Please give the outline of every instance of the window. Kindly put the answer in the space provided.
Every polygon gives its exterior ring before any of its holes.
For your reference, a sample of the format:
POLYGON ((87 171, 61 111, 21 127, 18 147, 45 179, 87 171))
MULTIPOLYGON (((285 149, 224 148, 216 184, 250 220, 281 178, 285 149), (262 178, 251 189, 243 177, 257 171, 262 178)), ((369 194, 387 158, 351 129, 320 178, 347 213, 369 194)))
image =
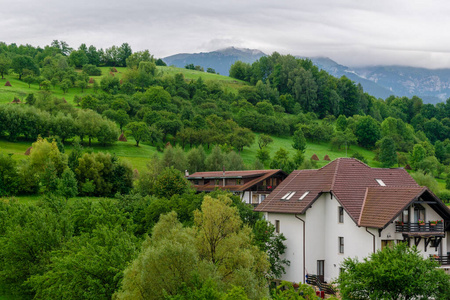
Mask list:
POLYGON ((344 237, 340 237, 338 238, 339 240, 339 253, 344 253, 344 237))
POLYGON ((309 191, 306 191, 299 199, 299 200, 303 200, 309 193, 309 191))
POLYGON ((242 183, 241 184, 241 179, 236 179, 236 185, 241 185, 242 183))
POLYGON ((344 223, 344 210, 342 206, 339 206, 338 209, 338 217, 339 223, 344 223))
POLYGON ((279 220, 275 220, 275 229, 276 233, 280 233, 280 221, 279 220))
POLYGON ((425 221, 425 209, 422 205, 418 204, 415 204, 414 207, 414 222, 419 222, 417 221, 421 220, 425 221))
POLYGON ((197 185, 199 185, 199 180, 194 180, 194 184, 197 185))
POLYGON ((296 193, 295 191, 293 192, 289 191, 291 192, 289 192, 282 197, 281 200, 287 200, 291 199, 292 196, 296 193))
POLYGON ((261 195, 261 202, 265 200, 266 196, 267 195, 261 195))
POLYGON ((380 186, 386 186, 386 184, 380 179, 375 179, 378 183, 380 186))
POLYGON ((215 185, 219 185, 220 184, 220 180, 218 179, 215 180, 215 185))
POLYGON ((402 222, 405 223, 409 223, 409 209, 405 209, 402 214, 402 222))

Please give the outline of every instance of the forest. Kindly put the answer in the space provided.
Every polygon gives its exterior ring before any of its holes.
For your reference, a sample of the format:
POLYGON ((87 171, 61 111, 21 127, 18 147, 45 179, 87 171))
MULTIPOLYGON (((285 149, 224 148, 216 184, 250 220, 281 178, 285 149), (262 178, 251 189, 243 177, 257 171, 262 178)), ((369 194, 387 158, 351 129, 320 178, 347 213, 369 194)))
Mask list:
POLYGON ((450 202, 450 100, 434 105, 425 103, 418 97, 392 97, 376 99, 346 77, 336 78, 314 66, 310 60, 274 53, 251 64, 238 61, 231 66, 229 78, 214 74, 214 70, 188 64, 185 69, 174 70, 147 50, 133 52, 129 44, 102 49, 82 44, 76 51, 65 42, 56 40, 44 47, 0 43, 0 229, 0 298, 129 299, 141 298, 194 299, 209 297, 213 299, 260 299, 264 297, 284 297, 267 288, 267 278, 279 278, 288 262, 281 259, 284 237, 275 233, 273 227, 233 195, 218 191, 208 195, 195 193, 184 177, 184 172, 255 169, 282 169, 288 173, 296 169, 318 168, 327 162, 309 159, 312 152, 322 148, 333 157, 349 155, 377 167, 405 167, 420 185, 426 185, 445 202, 450 202), (217 235, 223 237, 212 249, 204 239, 210 225, 221 220, 222 215, 230 220, 217 235), (139 159, 127 160, 121 152, 135 152, 147 150, 139 159), (27 148, 26 155, 15 153, 12 144, 27 148), (240 249, 230 256, 224 255, 230 249, 240 249), (127 148, 118 144, 128 140, 127 148))

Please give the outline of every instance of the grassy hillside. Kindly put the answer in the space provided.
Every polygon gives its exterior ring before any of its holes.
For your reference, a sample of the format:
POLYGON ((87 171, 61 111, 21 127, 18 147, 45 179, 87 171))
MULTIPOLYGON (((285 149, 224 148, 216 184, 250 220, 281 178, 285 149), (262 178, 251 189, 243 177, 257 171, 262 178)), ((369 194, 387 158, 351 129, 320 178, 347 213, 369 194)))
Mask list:
MULTIPOLYGON (((38 93, 40 90, 38 84, 33 84, 29 87, 27 83, 19 80, 17 75, 13 73, 6 75, 4 79, 0 79, 0 104, 9 103, 16 97, 23 102, 28 93, 38 93), (11 87, 4 86, 7 81, 11 82, 11 87)), ((225 76, 203 72, 181 68, 171 67, 157 67, 158 71, 164 74, 173 75, 178 73, 182 73, 187 81, 196 80, 201 77, 205 81, 213 80, 221 83, 225 87, 229 88, 232 92, 237 92, 239 88, 248 84, 243 81, 238 80, 225 76)), ((70 89, 65 95, 58 85, 51 90, 55 96, 60 98, 64 97, 68 102, 73 104, 73 99, 75 95, 82 95, 95 93, 94 92, 90 84, 89 88, 85 89, 83 93, 81 93, 81 89, 76 87, 70 89)), ((110 73, 110 67, 101 67, 102 72, 103 76, 90 76, 100 83, 101 77, 110 73)), ((121 79, 127 68, 123 68, 117 67, 117 72, 114 73, 114 76, 121 79)))

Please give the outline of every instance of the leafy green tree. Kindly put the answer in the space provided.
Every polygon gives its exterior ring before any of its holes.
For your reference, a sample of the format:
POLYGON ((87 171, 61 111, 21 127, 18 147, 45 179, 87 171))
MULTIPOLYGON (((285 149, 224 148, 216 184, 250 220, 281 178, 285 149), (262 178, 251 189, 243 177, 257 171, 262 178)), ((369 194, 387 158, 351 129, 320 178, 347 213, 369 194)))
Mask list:
POLYGON ((8 58, 5 54, 0 54, 0 69, 1 79, 4 79, 4 75, 6 75, 8 74, 12 64, 12 60, 8 58))
POLYGON ((295 168, 295 164, 289 157, 289 153, 284 148, 280 148, 275 154, 270 164, 270 168, 273 169, 281 169, 287 173, 291 173, 295 168))
POLYGON ((360 117, 356 124, 356 129, 355 134, 357 138, 360 145, 364 147, 371 148, 375 145, 376 141, 380 138, 380 126, 378 122, 370 116, 364 116, 360 117))
POLYGON ((80 68, 89 63, 89 59, 87 56, 85 51, 81 50, 75 50, 77 51, 72 51, 69 56, 69 61, 71 65, 77 68, 80 68))
POLYGON ((335 132, 333 137, 331 140, 331 144, 332 148, 334 148, 340 150, 343 145, 345 145, 349 150, 351 145, 353 145, 357 143, 357 139, 355 135, 353 133, 351 129, 347 128, 346 130, 342 131, 337 131, 335 132))
POLYGON ((243 170, 245 169, 244 162, 242 158, 239 154, 234 151, 232 151, 228 153, 226 157, 226 164, 225 166, 226 170, 243 170))
POLYGON ((13 195, 17 194, 19 187, 18 175, 16 167, 17 163, 11 156, 5 156, 0 152, 0 196, 6 196, 13 195))
POLYGON ((424 147, 420 144, 415 144, 413 150, 410 156, 410 158, 411 166, 415 169, 416 169, 418 164, 426 157, 426 151, 424 147))
POLYGON ((78 195, 78 187, 76 178, 74 173, 70 168, 66 168, 61 175, 61 178, 58 178, 57 183, 57 187, 56 194, 60 195, 66 199, 72 198, 78 195))
POLYGON ((269 256, 270 268, 269 274, 270 278, 281 278, 282 275, 285 274, 285 266, 289 266, 290 262, 286 259, 282 258, 283 254, 285 253, 286 247, 283 242, 287 239, 281 234, 277 234, 275 231, 275 226, 271 223, 265 220, 258 220, 253 228, 254 237, 255 235, 254 241, 261 251, 265 252, 269 256))
POLYGON ((273 139, 268 135, 264 134, 260 134, 258 138, 258 145, 260 149, 261 149, 267 146, 271 143, 273 143, 273 139))
POLYGON ((25 70, 28 70, 32 72, 36 75, 40 75, 40 70, 31 57, 24 55, 16 55, 12 60, 11 67, 14 71, 16 73, 19 75, 19 80, 21 80, 25 70))
POLYGON ((230 67, 229 74, 230 77, 246 81, 250 81, 251 72, 251 68, 250 64, 242 62, 243 61, 237 61, 230 67))
POLYGON ((264 164, 269 161, 270 161, 270 153, 268 149, 264 147, 258 150, 257 149, 257 154, 256 156, 259 161, 264 164))
POLYGON ((243 226, 236 207, 231 206, 231 199, 223 195, 215 199, 209 196, 205 196, 201 207, 201 211, 194 211, 194 217, 196 237, 196 243, 200 258, 210 263, 214 264, 222 280, 230 285, 242 286, 245 277, 255 286, 244 285, 248 298, 261 298, 265 296, 266 292, 264 275, 268 268, 267 255, 252 244, 252 236, 251 229, 245 225, 243 226))
POLYGON ((347 127, 347 118, 343 115, 339 115, 339 116, 336 120, 336 130, 340 131, 344 131, 347 127))
POLYGON ((134 138, 136 142, 136 146, 139 147, 139 143, 141 140, 144 141, 148 139, 150 135, 150 131, 148 125, 144 122, 131 122, 127 125, 127 129, 130 130, 131 135, 134 138))
POLYGON ((304 152, 306 148, 306 140, 304 136, 303 132, 300 128, 299 130, 295 131, 293 137, 293 142, 292 147, 298 151, 304 153, 304 152))
POLYGON ((395 144, 393 139, 389 137, 384 137, 381 141, 379 157, 379 160, 384 168, 388 168, 392 167, 396 162, 397 164, 397 154, 395 148, 395 144))
POLYGON ((441 269, 437 267, 437 263, 422 257, 416 247, 408 247, 406 243, 401 243, 392 247, 386 247, 382 250, 372 254, 361 262, 357 259, 347 258, 342 265, 343 269, 337 281, 341 295, 346 299, 354 299, 355 297, 359 299, 426 299, 429 297, 436 299, 446 299, 450 297, 450 277, 441 269))
POLYGON ((156 196, 169 198, 176 194, 180 195, 182 194, 191 192, 191 183, 185 178, 183 173, 177 170, 172 167, 166 168, 160 173, 156 179, 154 186, 154 190, 153 192, 156 196))
POLYGON ((99 100, 91 95, 87 95, 81 98, 81 107, 84 109, 90 109, 94 111, 96 110, 99 104, 99 100))
POLYGON ((205 163, 206 158, 206 154, 202 146, 198 146, 198 147, 193 148, 189 151, 187 155, 188 165, 188 171, 192 173, 198 172, 201 171, 205 171, 206 168, 205 163))
POLYGON ((209 171, 218 171, 222 170, 225 164, 225 156, 222 152, 221 148, 219 146, 215 146, 212 150, 210 155, 206 158, 205 162, 206 168, 209 171))
POLYGON ((72 85, 71 81, 67 79, 65 79, 61 82, 60 87, 64 94, 66 94, 72 85))

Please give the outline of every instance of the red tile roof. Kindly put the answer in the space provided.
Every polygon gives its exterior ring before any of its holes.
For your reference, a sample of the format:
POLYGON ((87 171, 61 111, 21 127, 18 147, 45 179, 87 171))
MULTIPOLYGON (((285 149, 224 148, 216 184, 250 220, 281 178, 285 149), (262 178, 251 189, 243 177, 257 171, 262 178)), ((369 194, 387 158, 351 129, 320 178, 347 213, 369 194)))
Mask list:
POLYGON ((380 228, 392 219, 420 193, 424 191, 404 169, 384 169, 372 168, 356 159, 348 158, 339 158, 317 170, 298 170, 291 173, 261 204, 256 207, 256 211, 298 214, 303 214, 323 192, 331 192, 338 200, 354 221, 359 225, 380 228), (296 192, 288 201, 280 199, 289 192, 296 192), (308 191, 310 192, 301 200, 298 199, 308 191), (381 186, 377 179, 381 180, 386 186, 381 186))
POLYGON ((221 185, 217 186, 213 185, 194 185, 197 191, 210 191, 214 190, 218 188, 231 191, 244 191, 250 188, 256 184, 278 173, 280 173, 287 177, 287 174, 280 169, 276 169, 272 170, 257 170, 235 171, 229 171, 197 172, 187 176, 187 180, 201 179, 205 178, 210 179, 237 178, 249 178, 256 177, 245 184, 239 185, 227 185, 223 186, 221 185))

